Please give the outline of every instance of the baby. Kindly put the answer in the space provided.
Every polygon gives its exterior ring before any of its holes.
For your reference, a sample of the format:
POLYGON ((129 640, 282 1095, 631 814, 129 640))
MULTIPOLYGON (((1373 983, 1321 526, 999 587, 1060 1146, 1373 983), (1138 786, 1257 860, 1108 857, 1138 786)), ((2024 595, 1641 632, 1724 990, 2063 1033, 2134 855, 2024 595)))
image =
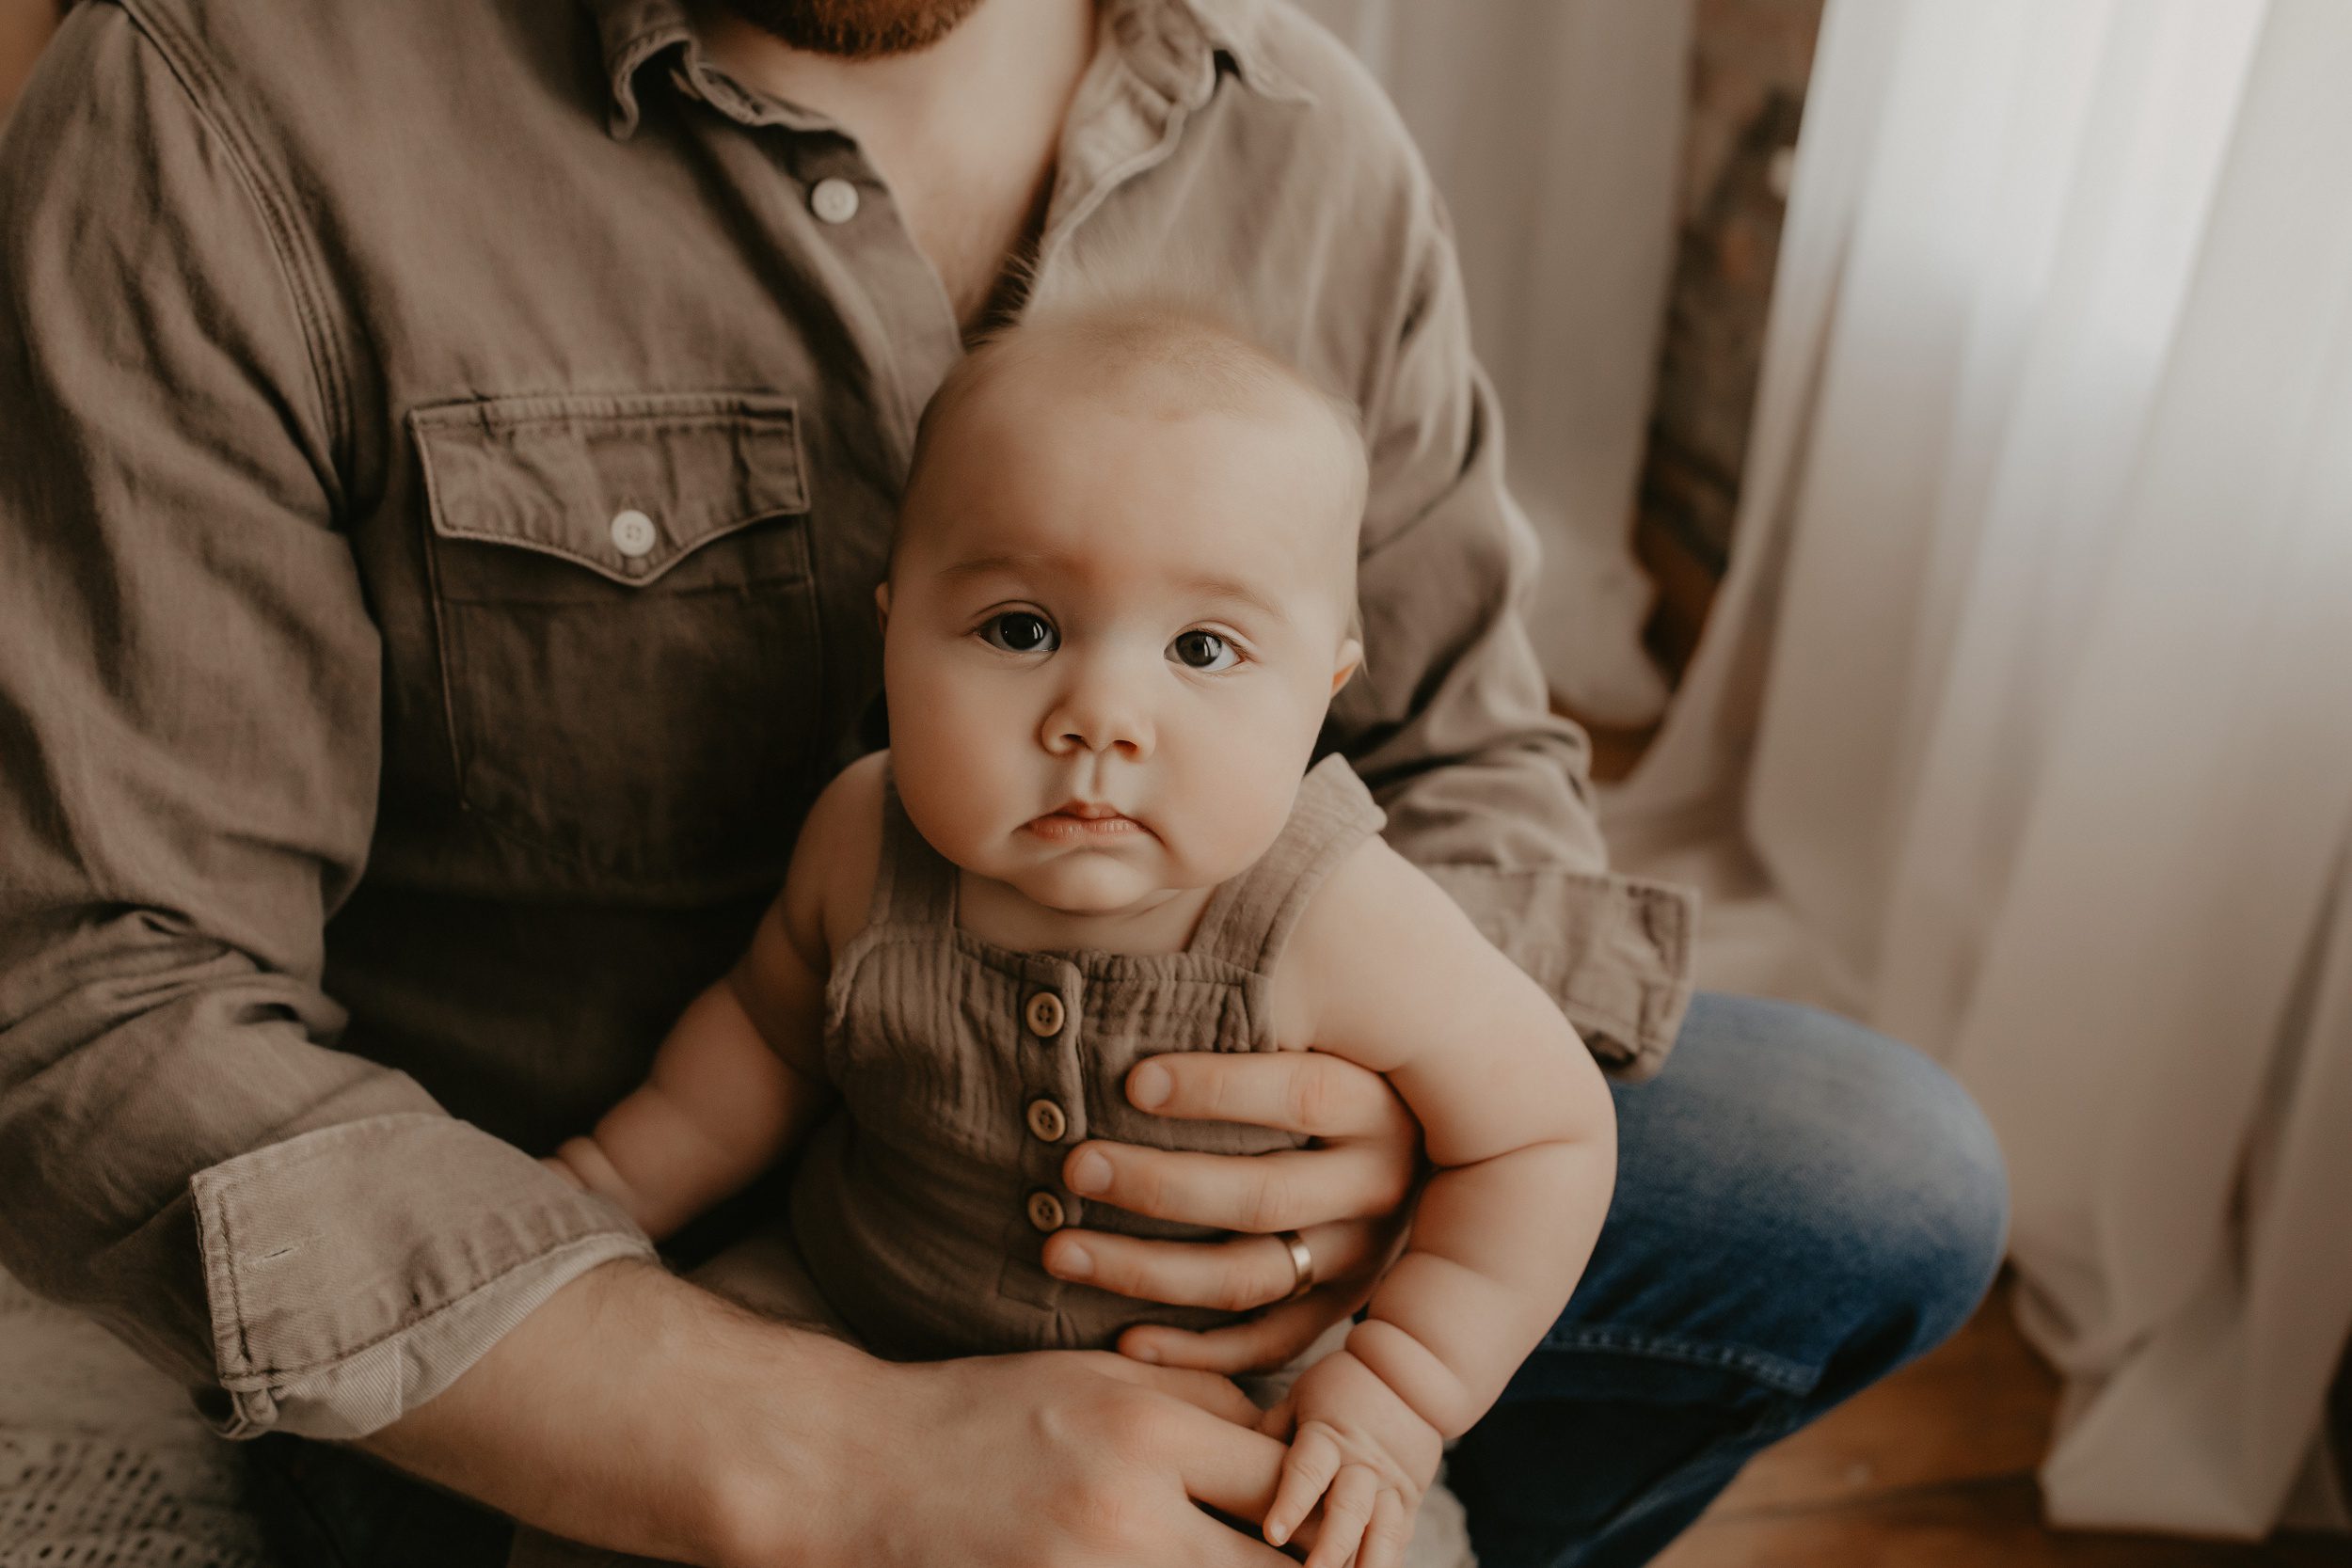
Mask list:
POLYGON ((753 1178, 810 1133, 792 1184, 790 1241, 818 1295, 800 1315, 899 1358, 1109 1344, 1137 1321, 1202 1327, 1232 1317, 1148 1306, 1047 1273, 1045 1238, 1074 1224, 1152 1236, 1181 1232, 1079 1199, 1062 1181, 1067 1148, 1089 1136, 1241 1153, 1288 1146, 1263 1130, 1159 1120, 1131 1110, 1119 1088, 1134 1063, 1167 1049, 1329 1051, 1385 1075, 1421 1122, 1432 1165, 1408 1243, 1340 1348, 1304 1369, 1267 1423, 1290 1447, 1263 1534, 1279 1546, 1322 1505, 1310 1564, 1395 1568, 1444 1440, 1478 1420, 1566 1302, 1602 1221, 1614 1178, 1612 1102, 1589 1056, 1548 997, 1486 942, 1443 892, 1379 839, 1380 812, 1341 758, 1307 768, 1327 705, 1358 667, 1353 577, 1367 465, 1353 416, 1240 334, 1194 307, 1132 301, 1041 311, 961 360, 926 412, 881 605, 892 747, 847 768, 812 807, 783 891, 733 971, 690 1006, 660 1046, 648 1081, 551 1162, 660 1238, 753 1178))

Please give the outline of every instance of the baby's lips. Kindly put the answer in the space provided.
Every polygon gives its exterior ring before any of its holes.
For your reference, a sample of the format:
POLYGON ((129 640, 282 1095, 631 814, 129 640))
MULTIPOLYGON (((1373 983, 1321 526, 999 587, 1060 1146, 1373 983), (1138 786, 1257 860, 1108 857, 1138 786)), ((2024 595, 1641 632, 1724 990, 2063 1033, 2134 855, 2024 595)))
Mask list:
POLYGON ((1029 831, 1042 838, 1057 842, 1106 842, 1148 832, 1142 823, 1122 814, 1095 816, 1081 816, 1056 811, 1035 818, 1025 825, 1029 831))

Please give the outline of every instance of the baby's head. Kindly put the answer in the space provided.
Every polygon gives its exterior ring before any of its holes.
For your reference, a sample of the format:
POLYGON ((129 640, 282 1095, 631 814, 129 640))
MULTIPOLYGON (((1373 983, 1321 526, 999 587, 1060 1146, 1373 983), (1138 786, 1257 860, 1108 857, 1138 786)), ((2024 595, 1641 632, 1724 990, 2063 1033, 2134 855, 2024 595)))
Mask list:
POLYGON ((1041 311, 974 351, 949 375, 924 414, 882 603, 894 776, 912 822, 949 860, 1053 908, 1083 913, 1128 911, 1173 889, 1210 887, 1245 870, 1272 844, 1289 815, 1327 705, 1361 657, 1355 628, 1355 562, 1367 465, 1353 412, 1201 307, 1140 299, 1041 311))

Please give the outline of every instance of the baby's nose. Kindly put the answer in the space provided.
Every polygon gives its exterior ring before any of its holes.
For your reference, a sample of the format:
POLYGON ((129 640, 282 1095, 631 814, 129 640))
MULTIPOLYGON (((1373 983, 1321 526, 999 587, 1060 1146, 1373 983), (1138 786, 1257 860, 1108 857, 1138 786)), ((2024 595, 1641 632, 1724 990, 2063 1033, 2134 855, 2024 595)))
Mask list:
POLYGON ((1078 751, 1119 755, 1137 761, 1151 754, 1153 730, 1144 704, 1120 683, 1092 679, 1075 684, 1047 716, 1041 737, 1048 751, 1060 755, 1078 751))

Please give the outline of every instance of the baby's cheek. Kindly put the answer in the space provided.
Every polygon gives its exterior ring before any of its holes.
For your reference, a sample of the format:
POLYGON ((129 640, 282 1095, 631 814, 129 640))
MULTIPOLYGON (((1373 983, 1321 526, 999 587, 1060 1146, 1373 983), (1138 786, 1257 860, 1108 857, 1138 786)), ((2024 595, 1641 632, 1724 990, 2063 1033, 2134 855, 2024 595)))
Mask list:
POLYGON ((1295 802, 1298 775, 1288 765, 1287 749, 1269 748, 1252 753, 1245 748, 1228 752, 1232 764, 1200 794, 1203 798, 1198 856, 1204 863, 1198 879, 1204 884, 1225 880, 1253 865, 1279 837, 1295 802))
POLYGON ((994 819, 1008 806, 1001 746, 991 748, 987 736, 962 718, 941 718, 935 709, 916 725, 900 726, 894 715, 893 772, 900 799, 923 836, 950 860, 968 864, 970 852, 1003 826, 994 819))
POLYGON ((960 767, 951 752, 934 757, 939 766, 926 770, 930 777, 913 784, 901 777, 898 786, 902 803, 919 832, 940 853, 956 863, 981 870, 1000 827, 988 809, 1001 791, 992 788, 978 759, 967 756, 960 767))

